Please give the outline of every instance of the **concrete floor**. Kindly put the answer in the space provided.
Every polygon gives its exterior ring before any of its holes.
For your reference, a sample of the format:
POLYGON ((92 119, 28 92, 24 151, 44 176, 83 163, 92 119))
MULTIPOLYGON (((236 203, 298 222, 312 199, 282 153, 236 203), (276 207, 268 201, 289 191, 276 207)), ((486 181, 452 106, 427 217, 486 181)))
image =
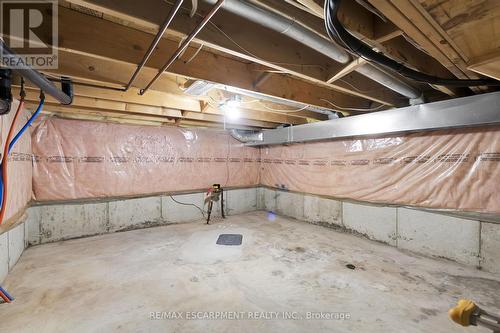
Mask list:
POLYGON ((49 244, 28 248, 3 285, 17 298, 13 304, 0 306, 0 332, 263 332, 490 332, 481 328, 461 328, 448 320, 447 311, 460 297, 471 297, 486 309, 500 314, 500 277, 443 260, 435 260, 412 254, 378 243, 318 226, 279 217, 271 222, 263 211, 233 217, 209 226, 199 223, 176 225, 124 232, 49 244), (193 311, 217 311, 244 312, 241 320, 187 320, 188 313, 193 311), (239 247, 217 246, 215 242, 219 233, 243 233, 243 245, 239 247), (307 312, 342 312, 351 314, 348 320, 321 319, 306 320, 307 312), (157 314, 161 319, 151 319, 151 312, 177 312, 183 319, 164 319, 168 314, 157 314), (267 316, 273 319, 250 320, 249 316, 258 317, 267 316), (344 266, 349 263, 356 265, 354 271, 344 266), (284 314, 297 319, 285 320, 284 314))

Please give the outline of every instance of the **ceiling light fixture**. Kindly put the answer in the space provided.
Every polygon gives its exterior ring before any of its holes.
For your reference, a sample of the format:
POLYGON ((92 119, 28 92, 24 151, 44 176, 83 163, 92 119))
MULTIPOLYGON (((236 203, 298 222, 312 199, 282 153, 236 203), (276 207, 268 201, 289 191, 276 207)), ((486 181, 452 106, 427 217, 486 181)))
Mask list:
POLYGON ((222 111, 224 112, 224 116, 231 120, 236 120, 240 118, 240 112, 239 107, 241 104, 241 96, 236 95, 234 96, 224 102, 221 106, 222 111))

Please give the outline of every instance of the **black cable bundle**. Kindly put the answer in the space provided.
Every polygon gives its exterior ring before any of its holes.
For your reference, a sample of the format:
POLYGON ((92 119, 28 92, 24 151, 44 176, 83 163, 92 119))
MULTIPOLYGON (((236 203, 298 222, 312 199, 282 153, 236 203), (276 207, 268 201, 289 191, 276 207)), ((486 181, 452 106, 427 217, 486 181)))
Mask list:
POLYGON ((406 77, 417 81, 436 85, 460 87, 483 86, 500 86, 500 81, 492 79, 449 79, 432 76, 412 69, 378 52, 374 51, 371 47, 360 40, 346 30, 339 20, 337 15, 341 0, 325 0, 324 14, 326 31, 331 39, 365 60, 378 64, 395 71, 406 77))

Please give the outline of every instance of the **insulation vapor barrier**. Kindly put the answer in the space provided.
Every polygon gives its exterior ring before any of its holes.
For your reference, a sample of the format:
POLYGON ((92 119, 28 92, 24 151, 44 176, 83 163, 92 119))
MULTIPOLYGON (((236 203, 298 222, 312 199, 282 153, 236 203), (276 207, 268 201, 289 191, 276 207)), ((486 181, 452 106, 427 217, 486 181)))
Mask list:
MULTIPOLYGON (((27 131, 19 140, 13 148, 8 158, 7 170, 8 176, 7 189, 8 195, 6 205, 6 210, 3 223, 0 228, 0 233, 18 220, 19 215, 24 213, 24 211, 31 199, 32 185, 32 162, 31 137, 27 131)), ((1 117, 1 146, 2 152, 7 138, 8 132, 20 101, 14 100, 11 106, 11 112, 7 115, 1 117)), ((31 114, 28 110, 24 109, 21 112, 16 122, 14 133, 18 132, 26 122, 31 114)))
POLYGON ((137 196, 157 193, 205 190, 215 183, 228 187, 244 187, 261 185, 294 191, 374 203, 500 215, 500 192, 497 187, 500 176, 500 127, 437 131, 385 137, 334 141, 259 148, 246 147, 223 131, 206 129, 184 129, 176 127, 162 127, 140 126, 51 118, 44 118, 37 126, 32 137, 34 160, 33 192, 37 201, 69 200, 92 198, 137 196))
POLYGON ((301 144, 286 146, 273 146, 261 149, 262 162, 261 181, 262 185, 295 191, 383 204, 389 204, 492 214, 496 215, 500 214, 500 192, 497 187, 500 176, 500 127, 482 127, 484 128, 439 131, 388 137, 301 144))
POLYGON ((33 189, 35 200, 44 201, 143 195, 147 194, 196 190, 205 190, 215 183, 219 183, 224 187, 245 187, 259 185, 260 152, 258 148, 245 147, 224 131, 204 129, 186 129, 175 127, 161 127, 141 126, 62 119, 47 117, 38 123, 32 137, 34 158, 33 189))

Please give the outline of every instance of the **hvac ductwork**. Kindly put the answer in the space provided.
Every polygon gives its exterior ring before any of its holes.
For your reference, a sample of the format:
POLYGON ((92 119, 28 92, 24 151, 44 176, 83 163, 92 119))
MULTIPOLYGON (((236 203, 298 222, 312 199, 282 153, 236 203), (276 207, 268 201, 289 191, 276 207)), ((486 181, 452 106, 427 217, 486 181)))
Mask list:
MULTIPOLYGON (((340 63, 346 63, 350 61, 350 56, 346 51, 322 36, 298 23, 294 20, 275 13, 243 0, 225 0, 222 8, 230 12, 266 27, 270 29, 283 34, 319 52, 340 63)), ((421 97, 421 92, 404 82, 370 65, 365 65, 355 70, 365 76, 408 98, 413 99, 421 97)), ((210 4, 215 4, 218 0, 204 0, 210 4)))
MULTIPOLYGON (((222 8, 239 16, 244 17, 249 20, 257 23, 270 29, 284 34, 312 48, 334 60, 343 63, 347 63, 350 57, 346 51, 337 47, 332 47, 331 41, 321 37, 314 32, 287 18, 245 1, 233 0, 225 0, 222 8)), ((209 4, 214 4, 217 0, 206 0, 209 4)))
POLYGON ((306 111, 309 111, 327 115, 331 119, 338 118, 338 114, 335 112, 329 109, 306 104, 301 102, 291 101, 287 99, 268 95, 239 88, 230 86, 219 86, 220 89, 234 93, 262 100, 265 100, 270 102, 297 108, 300 108, 306 111))
POLYGON ((500 92, 494 92, 485 94, 471 96, 412 106, 360 115, 333 120, 324 121, 282 128, 263 130, 263 140, 247 143, 252 146, 275 145, 350 138, 371 137, 380 137, 397 134, 441 130, 439 129, 465 128, 500 124, 500 92))
POLYGON ((263 135, 262 131, 239 130, 236 129, 232 129, 229 131, 231 136, 237 140, 243 143, 254 142, 258 142, 263 141, 263 135))
POLYGON ((391 75, 369 63, 367 63, 362 66, 357 68, 356 71, 361 74, 398 93, 410 99, 418 99, 422 97, 422 93, 413 87, 398 79, 395 76, 391 75))

